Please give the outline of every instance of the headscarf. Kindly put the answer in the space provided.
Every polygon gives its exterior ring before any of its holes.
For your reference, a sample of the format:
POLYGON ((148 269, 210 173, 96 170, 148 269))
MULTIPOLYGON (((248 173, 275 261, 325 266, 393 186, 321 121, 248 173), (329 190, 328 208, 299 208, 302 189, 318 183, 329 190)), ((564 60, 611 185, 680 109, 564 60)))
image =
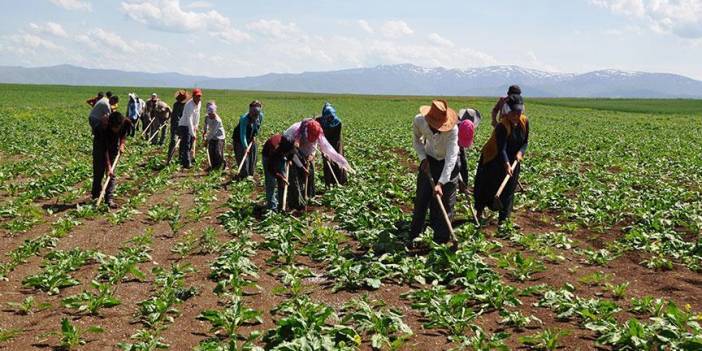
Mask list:
POLYGON ((467 119, 460 122, 458 128, 458 143, 461 148, 468 148, 473 145, 474 137, 474 123, 467 119))
POLYGON ((334 128, 338 126, 341 122, 337 115, 334 107, 328 102, 326 102, 323 107, 322 111, 322 115, 321 122, 323 128, 334 128))
POLYGON ((217 106, 215 102, 213 101, 209 101, 206 106, 206 110, 208 114, 216 114, 217 112, 217 106))
POLYGON ((320 125, 316 120, 311 119, 305 121, 304 130, 303 132, 308 142, 313 143, 317 141, 322 133, 322 129, 320 125))

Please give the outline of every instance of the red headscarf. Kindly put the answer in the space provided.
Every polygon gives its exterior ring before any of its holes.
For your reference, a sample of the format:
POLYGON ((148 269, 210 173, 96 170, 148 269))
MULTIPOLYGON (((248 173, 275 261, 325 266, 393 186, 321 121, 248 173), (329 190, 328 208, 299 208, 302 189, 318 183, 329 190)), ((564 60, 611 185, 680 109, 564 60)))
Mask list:
POLYGON ((308 141, 309 142, 313 142, 317 141, 322 133, 322 129, 319 123, 315 120, 309 120, 306 124, 306 133, 308 141))

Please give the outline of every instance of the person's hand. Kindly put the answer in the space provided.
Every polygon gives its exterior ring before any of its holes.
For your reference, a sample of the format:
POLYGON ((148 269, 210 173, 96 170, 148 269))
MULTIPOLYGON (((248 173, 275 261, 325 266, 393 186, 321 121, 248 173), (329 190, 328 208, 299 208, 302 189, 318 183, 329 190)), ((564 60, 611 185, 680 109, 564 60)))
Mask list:
POLYGON ((519 162, 521 162, 523 159, 523 154, 520 150, 518 153, 517 151, 516 157, 519 162))
POLYGON ((505 170, 508 175, 511 176, 513 175, 512 169, 509 163, 505 162, 507 163, 504 163, 505 170))
POLYGON ((279 172, 277 172, 275 176, 287 186, 289 183, 287 179, 284 175, 279 172))
POLYGON ((434 188, 434 193, 440 195, 438 196, 443 196, 443 192, 442 185, 441 183, 437 183, 434 188))
POLYGON ((109 169, 108 173, 109 177, 113 178, 114 176, 114 169, 113 167, 109 167, 109 169))
POLYGON ((312 154, 308 156, 307 159, 308 162, 313 162, 315 157, 314 154, 312 154))
POLYGON ((466 184, 463 182, 459 181, 459 191, 462 193, 466 193, 468 189, 467 188, 466 184))
POLYGON ((126 148, 125 149, 125 144, 120 144, 120 145, 119 149, 120 153, 124 153, 126 148))

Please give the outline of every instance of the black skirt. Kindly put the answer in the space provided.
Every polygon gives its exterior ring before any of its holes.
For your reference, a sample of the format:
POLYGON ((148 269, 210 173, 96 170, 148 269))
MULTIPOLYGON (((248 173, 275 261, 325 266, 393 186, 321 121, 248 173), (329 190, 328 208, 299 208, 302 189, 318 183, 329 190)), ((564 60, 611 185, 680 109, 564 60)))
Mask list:
MULTIPOLYGON (((499 156, 484 164, 481 156, 476 173, 474 185, 474 190, 475 208, 480 209, 487 207, 495 211, 501 209, 494 206, 494 199, 497 192, 507 173, 505 169, 504 163, 499 156)), ((500 202, 502 205, 502 210, 508 209, 512 206, 512 201, 520 173, 520 164, 517 164, 512 176, 508 182, 500 197, 500 202)))

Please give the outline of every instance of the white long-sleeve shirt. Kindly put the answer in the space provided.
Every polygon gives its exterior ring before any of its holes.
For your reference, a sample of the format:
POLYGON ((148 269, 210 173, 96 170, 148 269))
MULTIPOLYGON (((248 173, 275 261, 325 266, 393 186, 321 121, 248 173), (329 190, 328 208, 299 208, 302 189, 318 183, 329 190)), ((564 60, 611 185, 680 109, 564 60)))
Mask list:
POLYGON ((205 119, 205 128, 204 132, 206 136, 206 140, 225 140, 225 133, 222 120, 218 115, 214 118, 212 118, 208 115, 205 119))
POLYGON ((185 104, 181 118, 180 117, 178 126, 185 126, 189 127, 191 135, 195 135, 195 130, 197 130, 199 125, 200 114, 201 102, 196 105, 192 99, 185 104))
POLYGON ((418 155, 420 163, 429 156, 437 160, 445 160, 444 167, 438 182, 442 184, 447 184, 450 180, 451 174, 456 164, 459 155, 458 138, 458 127, 454 126, 450 131, 434 133, 430 128, 424 117, 420 114, 415 117, 413 124, 413 145, 418 155))

